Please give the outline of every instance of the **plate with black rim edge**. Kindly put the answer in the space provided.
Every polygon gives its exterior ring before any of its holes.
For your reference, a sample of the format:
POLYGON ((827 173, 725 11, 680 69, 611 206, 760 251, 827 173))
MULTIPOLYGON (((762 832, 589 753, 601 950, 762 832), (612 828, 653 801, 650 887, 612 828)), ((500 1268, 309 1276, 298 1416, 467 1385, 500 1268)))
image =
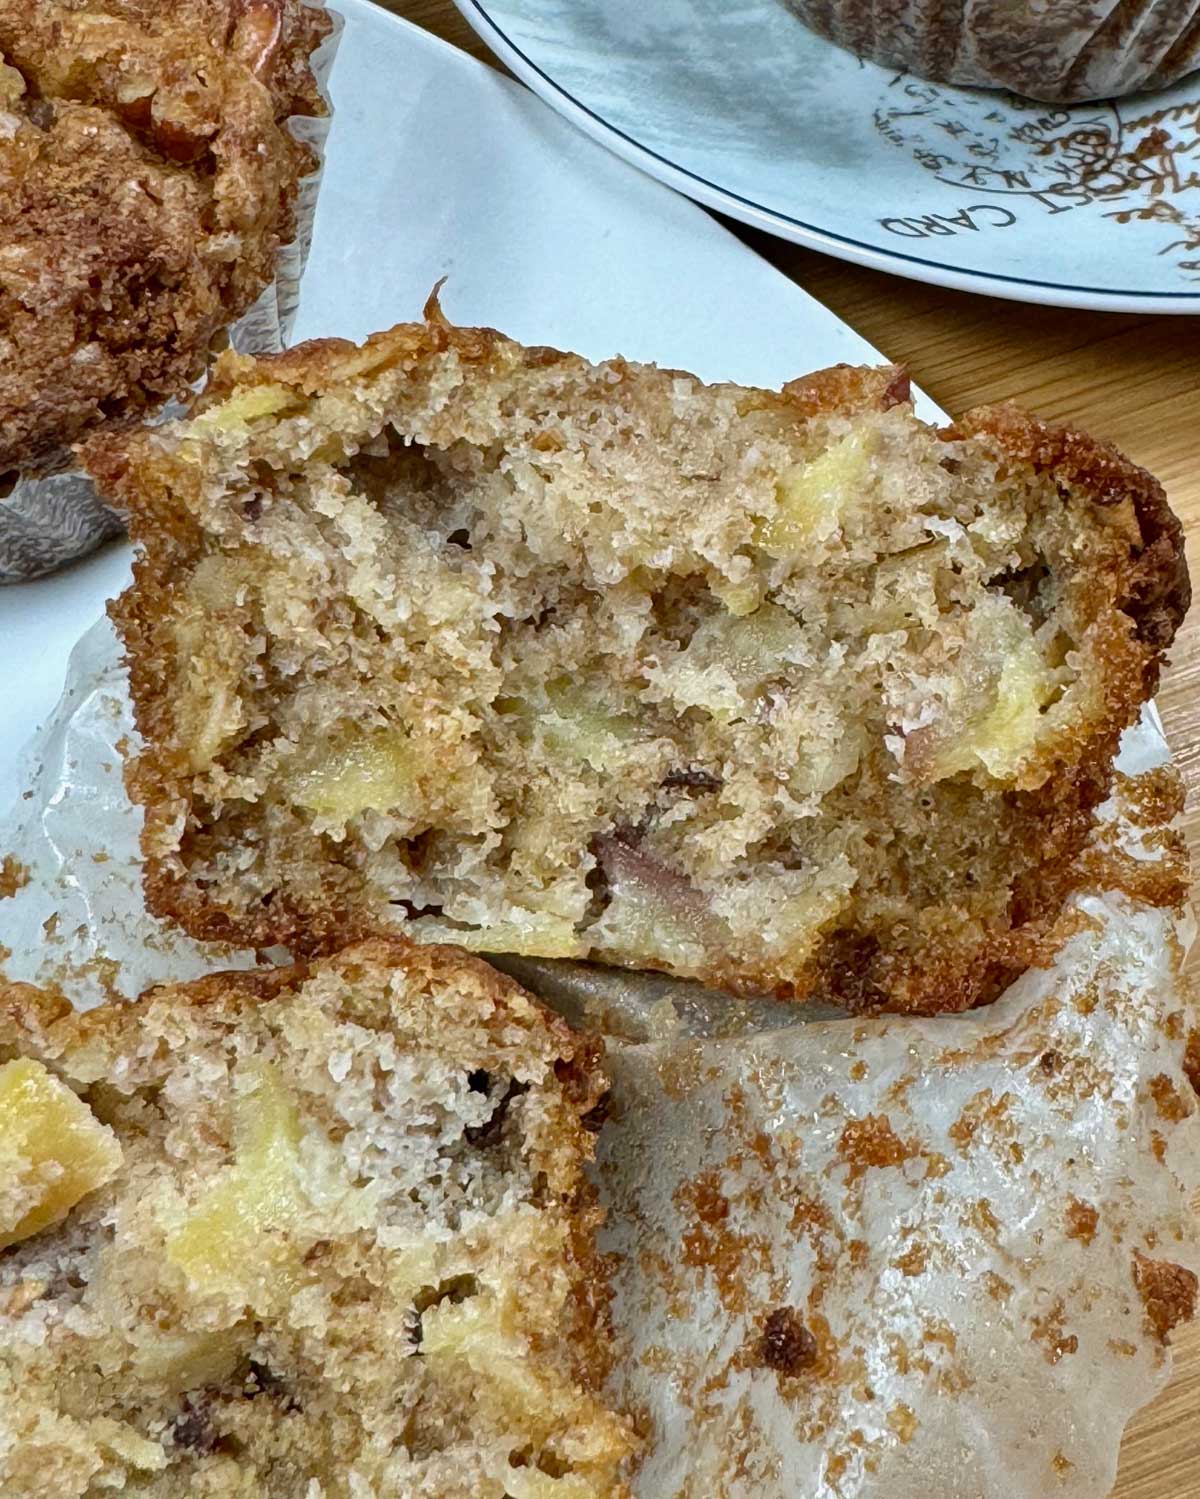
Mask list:
POLYGON ((1200 73, 1157 93, 1070 107, 1041 104, 999 91, 960 89, 932 83, 860 59, 810 32, 781 0, 463 0, 454 0, 466 19, 513 72, 582 129, 657 178, 733 218, 841 258, 934 284, 1036 303, 1109 311, 1200 314, 1200 73))

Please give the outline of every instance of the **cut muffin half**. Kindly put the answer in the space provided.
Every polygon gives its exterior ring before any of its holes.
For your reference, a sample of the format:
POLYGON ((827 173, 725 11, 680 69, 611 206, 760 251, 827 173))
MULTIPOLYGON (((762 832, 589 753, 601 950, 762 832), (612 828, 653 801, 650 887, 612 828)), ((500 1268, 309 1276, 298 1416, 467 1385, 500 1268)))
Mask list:
POLYGON ((626 1428, 597 1395, 608 1351, 603 1282, 593 1248, 594 1212, 581 1172, 592 1145, 584 1120, 604 1085, 592 1049, 500 975, 464 955, 396 940, 361 943, 315 965, 216 976, 80 1015, 37 989, 0 985, 0 1489, 8 1499, 65 1499, 111 1492, 272 1499, 599 1499, 628 1494, 618 1472, 631 1447, 626 1428))
POLYGON ((1006 408, 982 410, 942 432, 917 420, 898 371, 835 368, 774 392, 703 383, 679 372, 521 347, 489 330, 451 328, 432 303, 425 324, 402 325, 357 347, 329 340, 256 362, 227 357, 190 422, 89 445, 91 471, 128 516, 143 556, 113 615, 125 639, 142 748, 129 770, 130 793, 144 806, 147 902, 198 936, 318 946, 349 920, 476 948, 661 969, 740 991, 834 998, 855 1008, 957 1009, 983 1000, 1047 948, 1120 735, 1148 696, 1189 594, 1178 525, 1153 479, 1106 447, 1006 408))

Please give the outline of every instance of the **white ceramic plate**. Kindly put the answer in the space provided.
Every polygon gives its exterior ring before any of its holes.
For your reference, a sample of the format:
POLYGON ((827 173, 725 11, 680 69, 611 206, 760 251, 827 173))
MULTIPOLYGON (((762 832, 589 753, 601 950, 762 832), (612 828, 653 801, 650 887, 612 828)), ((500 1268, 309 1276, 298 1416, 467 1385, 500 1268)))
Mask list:
MULTIPOLYGON (((496 326, 524 342, 555 345, 598 358, 620 353, 718 378, 773 385, 824 364, 879 360, 868 344, 686 200, 638 173, 571 129, 538 99, 482 64, 363 0, 335 0, 348 21, 332 79, 335 116, 295 338, 337 335, 354 338, 418 315, 433 284, 447 275, 442 304, 455 321, 496 326)), ((0 807, 17 791, 16 752, 58 699, 69 649, 128 578, 128 548, 122 543, 46 580, 0 588, 0 807)))
POLYGON ((843 258, 933 283, 1027 301, 1104 310, 1200 313, 1200 73, 1160 94, 1068 109, 1036 104, 1003 93, 936 86, 858 59, 809 32, 781 0, 455 0, 466 18, 513 71, 583 130, 656 177, 733 217, 843 258))

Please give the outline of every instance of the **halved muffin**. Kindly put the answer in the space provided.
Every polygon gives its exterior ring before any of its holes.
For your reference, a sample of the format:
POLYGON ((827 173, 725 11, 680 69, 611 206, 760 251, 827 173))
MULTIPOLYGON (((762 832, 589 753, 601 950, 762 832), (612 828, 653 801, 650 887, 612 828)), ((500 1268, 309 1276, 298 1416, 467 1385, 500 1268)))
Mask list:
POLYGON ((218 975, 80 1015, 40 990, 0 984, 0 1489, 8 1499, 65 1499, 111 1492, 274 1499, 359 1499, 400 1495, 436 1499, 606 1499, 627 1493, 618 1473, 631 1447, 627 1430, 597 1394, 608 1349, 603 1279, 593 1249, 594 1212, 581 1173, 592 1144, 584 1119, 604 1086, 592 1049, 500 975, 464 955, 394 940, 357 944, 316 965, 218 975))
POLYGON ((833 998, 857 1008, 957 1009, 981 1001, 1048 948, 1122 730, 1149 695, 1188 594, 1178 526, 1154 480, 1110 449, 1007 408, 983 410, 942 432, 917 420, 898 371, 835 368, 775 392, 704 383, 680 372, 524 348, 488 330, 451 328, 433 306, 428 319, 353 345, 328 340, 257 362, 226 358, 190 422, 89 446, 88 463, 107 494, 125 509, 143 555, 114 615, 126 644, 142 748, 128 771, 131 794, 144 808, 147 903, 197 936, 318 947, 349 921, 476 948, 661 969, 739 991, 833 998))

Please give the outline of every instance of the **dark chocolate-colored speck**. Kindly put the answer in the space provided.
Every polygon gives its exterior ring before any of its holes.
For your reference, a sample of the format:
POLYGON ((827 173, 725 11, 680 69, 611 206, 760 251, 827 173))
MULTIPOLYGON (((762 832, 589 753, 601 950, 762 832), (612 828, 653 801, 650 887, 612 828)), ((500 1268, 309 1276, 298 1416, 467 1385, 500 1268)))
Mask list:
POLYGON ((768 1314, 758 1346, 758 1355, 761 1363, 784 1375, 796 1376, 815 1362, 818 1354, 818 1343, 792 1307, 781 1307, 768 1314))
POLYGON ((404 911, 406 917, 411 920, 415 920, 429 916, 440 918, 444 913, 443 907, 439 905, 430 905, 418 906, 411 902, 404 900, 399 900, 390 902, 404 911))
POLYGON ((197 1453, 208 1454, 215 1451, 220 1439, 212 1421, 211 1405, 201 1395, 198 1399, 184 1395, 182 1413, 176 1418, 172 1430, 172 1438, 175 1445, 197 1453))
MULTIPOLYGON (((588 873, 585 878, 585 883, 590 893, 589 903, 584 916, 582 926, 588 926, 599 920, 611 902, 612 897, 611 886, 604 865, 598 862, 588 873)), ((598 856, 593 849, 593 856, 598 856)))
POLYGON ((56 120, 56 110, 54 104, 51 100, 41 97, 30 100, 27 109, 27 114, 31 123, 39 129, 47 132, 53 128, 56 120))
POLYGON ((709 793, 715 792, 723 788, 724 782, 720 776, 698 767, 681 767, 670 770, 661 783, 663 789, 684 789, 709 793))

